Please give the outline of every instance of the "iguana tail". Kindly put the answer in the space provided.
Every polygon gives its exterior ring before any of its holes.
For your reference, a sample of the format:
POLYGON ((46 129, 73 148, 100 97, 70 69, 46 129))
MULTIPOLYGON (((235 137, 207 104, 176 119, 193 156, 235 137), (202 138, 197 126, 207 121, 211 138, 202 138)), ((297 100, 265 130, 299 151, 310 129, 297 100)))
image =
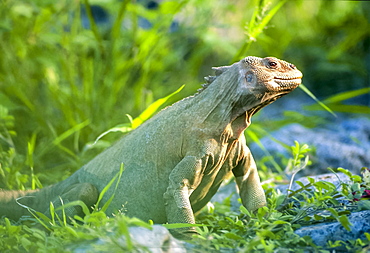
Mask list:
MULTIPOLYGON (((79 183, 69 184, 68 180, 66 180, 42 189, 23 191, 8 191, 0 190, 0 217, 4 216, 16 221, 23 216, 30 216, 29 209, 37 211, 42 213, 49 217, 50 217, 50 203, 52 202, 55 209, 67 203, 77 200, 83 201, 88 207, 92 207, 96 203, 99 194, 95 186, 88 183, 79 183)), ((66 215, 72 217, 75 215, 83 216, 82 210, 80 206, 75 206, 64 209, 66 215)), ((60 215, 61 211, 56 214, 60 215)))
POLYGON ((7 190, 0 190, 0 217, 5 216, 10 219, 17 220, 22 216, 29 214, 29 213, 27 209, 21 205, 27 206, 33 202, 29 200, 34 199, 34 198, 40 190, 29 190, 25 191, 7 190))

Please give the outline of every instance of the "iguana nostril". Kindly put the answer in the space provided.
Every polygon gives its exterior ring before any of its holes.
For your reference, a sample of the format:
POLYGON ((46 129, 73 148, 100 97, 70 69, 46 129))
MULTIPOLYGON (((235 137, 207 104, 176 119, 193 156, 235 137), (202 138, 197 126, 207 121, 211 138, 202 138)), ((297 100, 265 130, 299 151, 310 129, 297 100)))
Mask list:
POLYGON ((289 67, 292 69, 296 69, 296 66, 292 64, 289 64, 289 67))

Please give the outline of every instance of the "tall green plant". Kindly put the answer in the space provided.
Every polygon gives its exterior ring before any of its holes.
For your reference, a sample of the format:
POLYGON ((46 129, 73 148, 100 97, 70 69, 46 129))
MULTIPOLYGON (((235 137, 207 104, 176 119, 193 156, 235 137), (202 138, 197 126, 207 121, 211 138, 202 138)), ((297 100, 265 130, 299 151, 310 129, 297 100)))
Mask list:
POLYGON ((257 0, 258 4, 257 3, 252 16, 250 20, 247 24, 245 28, 245 33, 247 37, 246 41, 242 45, 232 60, 232 63, 239 60, 249 51, 251 44, 257 40, 257 37, 261 35, 266 28, 270 21, 278 11, 286 2, 286 0, 280 0, 277 4, 267 12, 267 8, 271 3, 264 0, 257 0))
POLYGON ((137 114, 153 102, 153 89, 158 97, 167 90, 168 83, 178 86, 179 78, 184 83, 194 78, 186 75, 186 71, 182 71, 186 65, 181 65, 185 51, 175 48, 173 44, 177 35, 169 29, 177 13, 183 9, 188 1, 171 1, 163 3, 158 10, 151 11, 134 2, 126 1, 108 1, 105 6, 113 22, 104 29, 96 24, 93 18, 89 1, 84 1, 82 5, 77 1, 62 1, 50 3, 9 0, 0 2, 0 11, 2 19, 0 33, 1 53, 0 66, 0 103, 9 108, 15 119, 15 130, 18 134, 14 139, 13 147, 21 154, 27 155, 27 143, 33 143, 32 167, 36 174, 48 168, 53 168, 53 175, 59 180, 62 174, 66 177, 94 154, 88 154, 85 158, 84 146, 100 133, 121 121, 125 111, 137 114), (154 25, 149 29, 142 29, 136 21, 141 18, 145 18, 154 25), (83 27, 81 21, 81 8, 86 9, 89 28, 83 27), (177 75, 167 75, 171 71, 177 75))

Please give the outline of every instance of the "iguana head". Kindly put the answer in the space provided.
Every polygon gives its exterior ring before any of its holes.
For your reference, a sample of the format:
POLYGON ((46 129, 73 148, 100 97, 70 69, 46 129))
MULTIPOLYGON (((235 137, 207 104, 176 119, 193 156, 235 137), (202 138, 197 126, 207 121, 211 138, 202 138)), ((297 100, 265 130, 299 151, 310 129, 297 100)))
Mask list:
MULTIPOLYGON (((255 106, 247 110, 251 116, 263 107, 271 103, 282 96, 287 94, 293 90, 301 84, 302 73, 292 64, 282 60, 272 57, 261 58, 250 56, 243 59, 239 62, 239 71, 241 78, 238 89, 247 96, 247 100, 251 103, 250 94, 252 94, 256 97, 255 106)), ((243 100, 243 96, 239 97, 243 100)))
POLYGON ((295 89, 299 85, 301 84, 302 73, 292 64, 282 60, 272 57, 261 58, 249 56, 240 61, 241 75, 244 75, 245 80, 245 84, 249 93, 255 94, 258 103, 257 110, 263 107, 295 89))
POLYGON ((297 87, 301 83, 302 73, 292 64, 282 60, 272 57, 261 58, 249 56, 245 58, 241 61, 242 66, 242 71, 245 70, 245 78, 247 86, 249 86, 257 92, 265 92, 272 95, 282 95, 288 93, 297 87))
MULTIPOLYGON (((247 86, 251 89, 255 90, 256 95, 260 95, 265 92, 277 95, 278 94, 285 94, 295 89, 301 83, 302 73, 292 64, 274 57, 261 58, 252 56, 248 56, 237 63, 241 67, 240 73, 244 78, 247 86)), ((214 67, 216 76, 211 76, 205 77, 206 84, 201 85, 204 87, 198 91, 201 91, 206 88, 222 74, 234 67, 235 64, 231 66, 214 67)))
POLYGON ((234 110, 243 111, 250 111, 251 115, 263 107, 271 103, 280 97, 292 91, 301 83, 302 73, 291 63, 272 57, 261 58, 252 56, 249 56, 230 66, 225 66, 213 68, 217 76, 209 76, 204 78, 206 82, 199 91, 201 92, 214 84, 213 89, 217 89, 224 94, 228 94, 228 100, 233 104, 234 110), (223 87, 217 87, 216 83, 224 84, 223 87))
POLYGON ((218 117, 221 121, 232 120, 247 112, 247 120, 250 121, 250 117, 260 109, 293 90, 301 83, 302 73, 292 64, 282 60, 272 57, 261 58, 249 56, 230 66, 226 66, 214 68, 216 75, 204 78, 206 82, 199 91, 200 94, 207 90, 203 96, 208 98, 213 97, 213 101, 208 109, 209 113, 207 115, 212 115, 212 122, 218 117))

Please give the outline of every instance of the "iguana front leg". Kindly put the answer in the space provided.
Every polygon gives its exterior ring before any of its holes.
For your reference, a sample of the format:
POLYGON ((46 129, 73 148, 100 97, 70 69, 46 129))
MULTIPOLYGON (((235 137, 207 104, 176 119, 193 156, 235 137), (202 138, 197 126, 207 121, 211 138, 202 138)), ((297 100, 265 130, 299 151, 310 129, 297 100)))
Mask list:
POLYGON ((256 210, 261 207, 266 205, 266 199, 265 194, 261 185, 260 180, 255 162, 250 152, 248 152, 245 156, 239 163, 237 167, 233 170, 238 188, 239 188, 239 194, 241 198, 243 204, 248 210, 252 212, 256 210), (241 171, 244 174, 240 175, 241 171))
MULTIPOLYGON (((187 156, 174 168, 169 177, 169 185, 163 197, 164 197, 166 209, 167 219, 168 223, 184 223, 195 224, 195 220, 194 215, 189 198, 192 192, 200 182, 201 178, 202 160, 198 159, 194 156, 187 156)), ((180 239, 191 239, 192 235, 196 233, 194 227, 187 227, 189 228, 172 229, 170 232, 180 239)))

